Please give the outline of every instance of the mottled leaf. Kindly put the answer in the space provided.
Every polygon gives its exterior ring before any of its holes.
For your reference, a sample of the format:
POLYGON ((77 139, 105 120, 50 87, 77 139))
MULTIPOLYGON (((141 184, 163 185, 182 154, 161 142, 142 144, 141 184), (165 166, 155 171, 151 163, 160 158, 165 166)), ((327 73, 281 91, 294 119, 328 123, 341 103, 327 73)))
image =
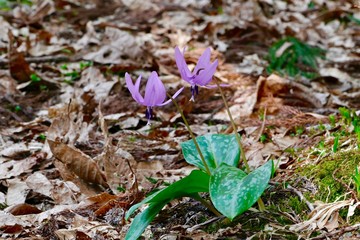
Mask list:
POLYGON ((211 199, 216 209, 231 220, 247 210, 257 201, 267 186, 271 176, 273 167, 273 161, 268 161, 267 163, 253 171, 248 175, 241 170, 235 167, 224 164, 219 167, 210 178, 210 193, 211 199))
MULTIPOLYGON (((209 135, 200 136, 196 138, 199 145, 200 149, 211 172, 212 173, 219 166, 223 163, 225 163, 228 165, 236 167, 238 165, 240 154, 240 150, 236 138, 234 134, 230 135, 220 134, 207 134, 209 135)), ((205 171, 205 167, 197 151, 193 140, 189 140, 181 144, 182 149, 185 160, 189 163, 196 166, 201 169, 205 171)))

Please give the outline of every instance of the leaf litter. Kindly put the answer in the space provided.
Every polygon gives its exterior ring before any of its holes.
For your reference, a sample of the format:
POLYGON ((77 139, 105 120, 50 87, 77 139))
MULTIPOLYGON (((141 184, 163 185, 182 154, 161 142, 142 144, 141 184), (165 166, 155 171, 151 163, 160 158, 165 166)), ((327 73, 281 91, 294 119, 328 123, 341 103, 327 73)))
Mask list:
MULTIPOLYGON (((0 235, 5 238, 90 239, 123 239, 130 224, 124 220, 124 213, 148 193, 185 176, 192 170, 185 162, 181 153, 180 143, 190 139, 173 105, 154 110, 154 123, 146 127, 147 119, 143 116, 144 108, 133 101, 125 86, 124 72, 131 72, 136 75, 155 70, 160 72, 166 86, 172 95, 182 86, 187 87, 177 99, 196 134, 232 132, 219 92, 215 89, 202 89, 195 102, 190 102, 189 87, 179 81, 174 55, 174 46, 187 47, 184 57, 190 67, 194 67, 201 53, 210 45, 214 51, 212 56, 220 61, 215 77, 220 83, 229 84, 224 90, 232 114, 239 126, 250 167, 256 168, 272 158, 279 164, 278 176, 273 180, 282 183, 289 181, 298 167, 298 160, 320 162, 323 156, 313 159, 306 149, 315 152, 314 146, 320 142, 333 143, 328 114, 336 114, 339 106, 358 110, 360 106, 359 97, 359 63, 358 40, 359 20, 358 7, 351 1, 340 2, 326 1, 218 1, 156 1, 145 4, 141 1, 41 1, 31 1, 32 5, 8 2, 12 6, 7 10, 1 10, 0 30, 0 235), (310 81, 303 77, 292 77, 276 72, 270 75, 266 71, 268 63, 268 50, 272 44, 285 36, 292 36, 311 45, 326 49, 326 57, 318 61, 317 77, 310 81), (318 133, 311 132, 321 128, 318 133)), ((309 237, 313 231, 326 237, 326 230, 341 233, 341 229, 352 231, 344 222, 339 213, 349 207, 348 220, 356 213, 358 204, 348 199, 324 203, 316 202, 316 208, 309 215, 284 218, 295 220, 290 224, 280 223, 276 218, 264 216, 254 211, 247 211, 234 225, 225 225, 194 200, 182 199, 166 207, 144 235, 167 238, 216 239, 226 237, 274 236, 284 240, 291 234, 301 237, 309 237), (247 225, 256 218, 262 219, 267 229, 251 229, 247 225), (166 212, 176 215, 179 219, 173 224, 166 212)), ((355 147, 356 143, 351 140, 341 145, 342 151, 355 147)), ((289 43, 276 52, 278 58, 290 48, 289 43)), ((278 187, 279 195, 288 194, 278 187)), ((276 216, 277 211, 267 210, 276 216)))

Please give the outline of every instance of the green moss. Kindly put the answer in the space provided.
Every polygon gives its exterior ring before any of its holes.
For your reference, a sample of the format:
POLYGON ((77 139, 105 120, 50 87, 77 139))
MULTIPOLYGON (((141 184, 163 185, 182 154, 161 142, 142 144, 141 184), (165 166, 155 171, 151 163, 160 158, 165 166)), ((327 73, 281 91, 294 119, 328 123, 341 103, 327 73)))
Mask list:
POLYGON ((345 186, 335 179, 334 180, 333 173, 336 178, 341 180, 345 184, 346 184, 355 191, 354 186, 351 185, 351 177, 354 173, 357 166, 359 166, 360 160, 360 154, 358 150, 350 150, 352 151, 340 152, 336 153, 326 157, 316 164, 314 165, 308 165, 302 168, 298 168, 297 173, 310 179, 315 184, 318 186, 318 191, 315 195, 311 196, 311 200, 320 200, 324 202, 333 202, 337 200, 343 200, 345 197, 348 191, 345 186))

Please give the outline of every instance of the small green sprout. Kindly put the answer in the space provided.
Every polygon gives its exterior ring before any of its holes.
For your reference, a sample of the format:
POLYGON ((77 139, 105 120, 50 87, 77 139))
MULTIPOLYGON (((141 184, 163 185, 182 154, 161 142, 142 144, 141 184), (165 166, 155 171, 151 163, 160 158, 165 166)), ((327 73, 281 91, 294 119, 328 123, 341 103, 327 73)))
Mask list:
POLYGON ((311 0, 308 4, 308 9, 314 9, 315 7, 315 3, 312 1, 311 0))
POLYGON ((31 82, 36 83, 36 82, 40 82, 41 80, 41 78, 37 75, 34 73, 30 75, 30 78, 31 82))
POLYGON ((359 150, 360 148, 360 125, 357 125, 354 130, 357 136, 357 144, 359 150))
POLYGON ((355 174, 352 175, 352 179, 354 180, 354 183, 356 187, 357 194, 359 197, 360 193, 360 176, 359 169, 357 166, 355 169, 355 174))
POLYGON ((259 119, 260 121, 264 121, 265 117, 265 111, 263 110, 262 109, 259 113, 259 119))
POLYGON ((135 136, 128 136, 128 140, 131 142, 135 142, 137 139, 137 137, 135 136))
POLYGON ((160 180, 151 177, 145 177, 151 184, 155 184, 160 180))
POLYGON ((331 127, 334 128, 336 124, 336 120, 334 115, 332 113, 330 116, 329 114, 329 119, 331 127))
POLYGON ((318 148, 321 149, 325 149, 325 142, 326 141, 322 140, 318 143, 318 148))
POLYGON ((263 135, 262 133, 259 140, 261 143, 265 143, 267 140, 267 134, 263 133, 263 135))
POLYGON ((333 149, 333 151, 335 154, 338 150, 339 140, 339 136, 336 136, 334 140, 333 149))
POLYGON ((326 129, 325 125, 321 122, 319 123, 319 127, 318 127, 320 131, 325 131, 326 129))
POLYGON ((304 132, 304 127, 302 126, 295 126, 295 131, 297 136, 299 136, 303 134, 304 132))
POLYGON ((345 121, 346 124, 350 124, 352 119, 351 116, 351 111, 345 107, 340 107, 339 110, 339 112, 342 117, 343 121, 345 121))
POLYGON ((60 51, 66 54, 70 54, 68 55, 73 54, 73 50, 72 52, 70 49, 64 48, 66 49, 63 49, 60 51))
POLYGON ((64 64, 60 66, 60 69, 64 70, 68 70, 68 65, 66 64, 64 64))
POLYGON ((79 77, 80 79, 80 73, 76 71, 72 71, 72 72, 65 73, 64 75, 65 77, 69 77, 71 81, 74 81, 78 79, 79 77))
POLYGON ((126 190, 123 186, 119 185, 117 188, 118 191, 124 193, 126 190))
POLYGON ((43 133, 41 133, 38 137, 41 141, 45 141, 46 139, 46 135, 43 133))
POLYGON ((91 61, 83 61, 81 62, 80 63, 80 69, 81 71, 88 67, 92 66, 93 64, 93 62, 91 61))
POLYGON ((20 112, 22 110, 21 106, 17 105, 14 107, 14 111, 16 112, 20 112))

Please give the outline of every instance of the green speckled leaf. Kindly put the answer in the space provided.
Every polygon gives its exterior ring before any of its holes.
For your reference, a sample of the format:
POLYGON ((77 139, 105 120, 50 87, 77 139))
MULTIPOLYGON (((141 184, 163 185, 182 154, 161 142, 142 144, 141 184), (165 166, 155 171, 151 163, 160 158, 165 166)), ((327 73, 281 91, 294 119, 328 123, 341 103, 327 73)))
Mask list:
POLYGON ((219 167, 210 178, 210 196, 213 203, 217 210, 227 217, 232 220, 237 216, 249 209, 259 198, 262 194, 267 186, 271 176, 273 167, 273 161, 268 161, 267 163, 253 171, 248 175, 241 170, 235 167, 224 164, 219 167))
MULTIPOLYGON (((240 150, 234 134, 230 135, 220 134, 207 134, 209 135, 200 136, 196 138, 199 145, 200 149, 212 174, 215 169, 223 163, 236 167, 238 165, 240 154, 240 150)), ((194 143, 192 139, 181 144, 183 154, 185 159, 188 163, 196 166, 204 171, 206 170, 197 151, 194 143)))

